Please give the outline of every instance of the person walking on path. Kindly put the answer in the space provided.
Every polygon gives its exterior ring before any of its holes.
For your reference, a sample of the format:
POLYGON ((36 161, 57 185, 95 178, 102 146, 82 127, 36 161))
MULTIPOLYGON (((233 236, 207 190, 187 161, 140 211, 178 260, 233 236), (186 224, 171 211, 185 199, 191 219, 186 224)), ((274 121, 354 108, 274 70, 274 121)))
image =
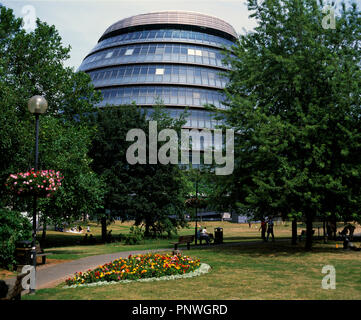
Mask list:
POLYGON ((273 229, 274 225, 272 218, 271 217, 268 221, 267 238, 267 242, 269 239, 270 234, 272 235, 272 239, 273 243, 275 241, 274 237, 274 233, 273 229))
POLYGON ((261 225, 259 229, 260 231, 261 229, 261 236, 263 241, 266 242, 266 236, 267 224, 263 218, 261 220, 261 225))

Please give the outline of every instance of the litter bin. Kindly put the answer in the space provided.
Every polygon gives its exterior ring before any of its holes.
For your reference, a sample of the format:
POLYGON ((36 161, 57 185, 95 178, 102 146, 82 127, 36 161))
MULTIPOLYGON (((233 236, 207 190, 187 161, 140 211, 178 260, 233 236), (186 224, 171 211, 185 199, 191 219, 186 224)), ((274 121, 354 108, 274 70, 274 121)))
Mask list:
POLYGON ((31 255, 31 246, 32 242, 30 241, 25 240, 23 241, 17 241, 16 244, 16 249, 15 253, 17 262, 19 265, 30 265, 32 264, 31 255))
POLYGON ((214 233, 215 237, 214 242, 215 244, 219 244, 223 243, 223 228, 219 227, 218 227, 214 229, 214 233))

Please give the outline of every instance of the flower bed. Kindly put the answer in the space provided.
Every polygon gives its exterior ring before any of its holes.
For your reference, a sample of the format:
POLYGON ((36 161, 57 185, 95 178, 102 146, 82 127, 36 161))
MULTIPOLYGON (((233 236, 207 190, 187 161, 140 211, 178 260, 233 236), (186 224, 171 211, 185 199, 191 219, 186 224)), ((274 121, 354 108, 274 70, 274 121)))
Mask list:
POLYGON ((173 280, 190 278, 203 275, 204 274, 208 273, 211 269, 211 268, 208 264, 202 263, 201 263, 200 267, 194 271, 189 272, 187 273, 168 276, 156 277, 148 278, 144 278, 133 280, 129 280, 107 281, 102 281, 90 283, 77 284, 68 286, 64 286, 63 289, 75 288, 82 287, 90 287, 107 285, 118 284, 123 284, 135 282, 145 282, 166 281, 173 280))
POLYGON ((74 277, 70 278, 65 281, 68 286, 94 283, 99 282, 109 282, 127 280, 135 280, 151 278, 157 278, 167 276, 181 275, 195 271, 196 269, 200 267, 200 260, 191 258, 187 256, 173 255, 147 254, 145 255, 141 255, 129 256, 128 259, 124 259, 120 258, 102 266, 100 266, 93 270, 89 270, 83 273, 82 272, 76 273, 74 277))
POLYGON ((60 172, 56 172, 53 170, 46 170, 36 171, 32 170, 24 173, 11 174, 6 181, 5 185, 8 191, 14 194, 21 196, 38 195, 36 196, 43 197, 49 196, 52 194, 61 186, 61 182, 63 178, 60 172))

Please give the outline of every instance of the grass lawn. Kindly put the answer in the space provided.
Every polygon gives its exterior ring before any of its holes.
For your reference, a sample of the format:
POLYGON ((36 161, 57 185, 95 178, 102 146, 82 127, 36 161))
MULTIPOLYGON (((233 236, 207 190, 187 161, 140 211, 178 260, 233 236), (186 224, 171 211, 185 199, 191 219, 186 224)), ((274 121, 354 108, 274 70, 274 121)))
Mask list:
MULTIPOLYGON (((152 299, 156 300, 169 299, 208 299, 212 300, 227 299, 361 299, 361 279, 360 274, 361 252, 344 251, 340 241, 338 250, 332 241, 327 244, 316 241, 311 252, 304 252, 304 242, 296 246, 291 246, 289 241, 284 241, 265 243, 260 242, 259 224, 252 224, 251 228, 246 224, 238 224, 216 221, 218 222, 200 222, 201 226, 206 226, 209 232, 214 232, 215 227, 223 227, 224 243, 235 243, 232 247, 205 247, 201 249, 194 248, 189 251, 182 247, 183 252, 212 266, 211 273, 195 278, 160 282, 121 284, 88 288, 64 289, 62 284, 54 288, 38 290, 35 296, 24 295, 23 299, 70 299, 74 300, 99 299, 126 299, 133 300, 152 299), (320 283, 325 275, 321 273, 323 265, 333 265, 336 269, 337 290, 323 290, 320 283), (236 244, 235 242, 251 242, 258 241, 252 244, 236 244)), ((49 231, 47 235, 48 245, 46 251, 54 253, 49 258, 50 263, 78 259, 86 256, 128 251, 164 248, 169 253, 172 247, 171 242, 176 239, 145 240, 140 245, 126 245, 122 242, 92 245, 79 245, 83 235, 49 231)), ((291 223, 275 225, 276 240, 291 238, 291 223)), ((108 227, 114 236, 128 233, 132 223, 122 223, 118 221, 108 227)), ((93 235, 100 239, 101 227, 94 223, 90 225, 93 235)), ((194 222, 189 227, 179 231, 179 235, 194 234, 194 222)), ((14 274, 0 269, 0 279, 14 274)), ((298 233, 305 228, 300 223, 298 233)), ((315 237, 319 234, 316 225, 315 237)), ((355 233, 361 231, 360 226, 355 233)))
POLYGON ((256 244, 238 245, 230 247, 210 247, 203 249, 183 250, 184 253, 200 259, 212 267, 211 273, 194 278, 178 280, 144 283, 118 284, 88 288, 63 289, 64 283, 55 288, 38 290, 36 294, 32 296, 27 295, 22 298, 27 300, 48 299, 55 300, 69 299, 73 300, 100 299, 108 300, 119 299, 139 300, 146 299, 160 300, 167 299, 208 299, 213 300, 224 299, 228 300, 237 299, 361 299, 361 279, 360 274, 361 252, 345 251, 340 248, 336 249, 335 243, 325 244, 316 242, 314 248, 311 252, 304 252, 303 243, 298 246, 292 246, 287 242, 265 243, 260 242, 256 244), (326 290, 321 288, 321 282, 325 274, 321 273, 323 265, 333 265, 336 270, 336 290, 326 290))
MULTIPOLYGON (((164 248, 173 248, 172 242, 176 241, 179 235, 194 234, 194 229, 195 225, 193 222, 189 223, 189 227, 179 230, 178 235, 170 239, 147 239, 136 245, 125 245, 124 242, 118 242, 106 244, 101 244, 101 226, 94 222, 87 224, 81 224, 84 231, 89 224, 91 229, 91 233, 97 240, 97 245, 84 245, 80 244, 85 234, 76 234, 64 232, 47 231, 46 236, 46 240, 47 244, 44 248, 46 252, 50 252, 53 254, 47 257, 47 264, 53 264, 82 258, 88 256, 114 253, 122 251, 127 251, 142 250, 164 248)), ((208 222, 198 222, 198 225, 206 226, 208 231, 214 233, 214 228, 219 227, 223 227, 224 238, 224 242, 252 241, 260 239, 259 224, 253 224, 251 228, 246 224, 238 224, 227 222, 214 221, 208 222)), ((108 226, 108 231, 112 230, 113 237, 117 237, 120 233, 128 235, 130 227, 134 224, 131 222, 124 222, 116 221, 108 226)), ((291 236, 290 224, 275 225, 275 236, 279 238, 291 236)), ((0 280, 13 277, 17 273, 6 270, 0 268, 0 280)), ((38 241, 41 237, 41 232, 37 233, 38 241)))
MULTIPOLYGON (((179 235, 183 235, 194 234, 194 229, 195 225, 193 222, 189 224, 189 228, 185 228, 179 231, 178 236, 174 236, 173 239, 149 239, 143 240, 139 245, 126 245, 122 242, 117 242, 108 244, 86 245, 81 245, 81 241, 84 235, 61 232, 47 231, 47 247, 44 251, 53 253, 49 258, 60 260, 73 260, 92 255, 96 255, 112 253, 124 251, 142 250, 164 248, 173 248, 172 242, 176 241, 179 235)), ((214 233, 214 228, 219 227, 223 227, 224 242, 255 241, 260 239, 259 224, 252 224, 251 228, 246 224, 236 224, 228 222, 212 221, 213 222, 198 222, 198 225, 206 226, 208 231, 214 233)), ((113 237, 119 236, 119 233, 125 234, 129 233, 129 229, 133 224, 130 222, 122 223, 118 221, 108 226, 108 230, 112 230, 113 237)), ((291 237, 291 233, 290 224, 275 225, 275 237, 280 238, 291 237)), ((96 237, 99 243, 101 237, 101 227, 95 223, 90 223, 91 233, 96 237)), ((86 225, 82 227, 86 229, 86 225)))

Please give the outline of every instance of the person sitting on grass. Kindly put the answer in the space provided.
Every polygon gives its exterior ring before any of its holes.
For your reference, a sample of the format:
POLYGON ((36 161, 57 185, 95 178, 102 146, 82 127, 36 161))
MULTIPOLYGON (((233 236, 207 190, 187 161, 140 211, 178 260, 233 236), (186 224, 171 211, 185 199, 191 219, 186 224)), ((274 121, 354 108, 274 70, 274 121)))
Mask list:
POLYGON ((348 249, 356 251, 361 251, 361 248, 356 247, 349 239, 346 235, 343 243, 343 248, 347 250, 348 249))
POLYGON ((85 234, 84 239, 83 237, 83 242, 84 244, 88 244, 88 234, 85 234))
POLYGON ((95 236, 94 238, 92 234, 90 234, 89 239, 89 244, 94 245, 96 242, 95 236))
POLYGON ((347 224, 341 232, 338 233, 342 236, 346 236, 349 232, 349 237, 351 241, 353 238, 354 230, 357 229, 353 225, 349 223, 350 224, 347 224))

